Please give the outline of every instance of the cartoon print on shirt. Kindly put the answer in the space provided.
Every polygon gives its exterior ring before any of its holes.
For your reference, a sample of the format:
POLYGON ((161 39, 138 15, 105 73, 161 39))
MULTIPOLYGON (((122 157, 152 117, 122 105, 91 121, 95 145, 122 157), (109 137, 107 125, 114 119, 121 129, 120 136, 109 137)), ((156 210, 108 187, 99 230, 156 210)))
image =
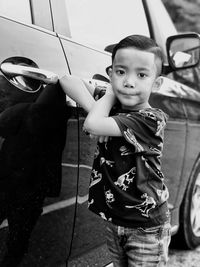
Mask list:
POLYGON ((94 159, 96 159, 99 155, 99 146, 97 144, 96 149, 94 153, 94 159))
POLYGON ((100 217, 103 219, 111 222, 112 220, 112 218, 108 218, 104 215, 106 214, 102 212, 99 212, 100 217))
POLYGON ((140 204, 139 204, 132 206, 127 205, 124 207, 129 208, 135 208, 139 210, 140 212, 141 210, 141 215, 147 217, 149 217, 149 211, 154 208, 156 207, 156 202, 153 197, 147 195, 147 193, 144 193, 141 197, 141 198, 146 200, 140 204))
POLYGON ((100 182, 102 178, 102 174, 96 170, 94 168, 91 173, 91 179, 89 187, 91 187, 100 182))
POLYGON ((88 200, 88 209, 90 206, 91 205, 94 203, 94 199, 91 199, 91 201, 88 200))
POLYGON ((104 213, 103 212, 99 212, 100 217, 105 220, 107 220, 107 219, 104 213))
POLYGON ((101 164, 106 163, 106 165, 111 166, 109 167, 113 167, 114 161, 107 160, 103 157, 101 157, 100 160, 100 165, 103 165, 101 164))
POLYGON ((155 135, 157 136, 161 135, 161 131, 162 131, 166 124, 164 120, 159 121, 161 120, 157 120, 157 130, 155 135))
POLYGON ((111 203, 115 201, 114 195, 112 193, 110 189, 106 191, 105 192, 106 202, 109 203, 111 203))
POLYGON ((141 156, 142 161, 144 161, 145 167, 149 169, 150 167, 150 166, 147 160, 144 156, 141 156))
POLYGON ((133 168, 128 171, 128 172, 123 174, 118 177, 117 181, 114 182, 114 184, 120 187, 121 188, 123 188, 121 189, 125 191, 129 188, 129 184, 133 182, 133 180, 135 177, 136 171, 136 167, 133 167, 133 168))
POLYGON ((124 135, 127 141, 135 146, 135 147, 137 151, 137 152, 141 152, 145 150, 144 149, 141 144, 138 143, 135 137, 134 132, 132 129, 128 128, 126 128, 128 129, 124 131, 124 135))
POLYGON ((160 179, 164 179, 164 175, 163 174, 160 170, 156 168, 155 172, 159 177, 160 179))
POLYGON ((160 190, 158 189, 156 190, 157 194, 160 198, 160 202, 163 203, 169 198, 169 192, 166 186, 165 186, 164 190, 160 190))
POLYGON ((152 153, 153 152, 159 156, 161 155, 161 150, 151 145, 149 145, 149 149, 152 153))
POLYGON ((154 112, 153 112, 149 110, 139 110, 140 115, 141 115, 145 118, 146 117, 150 118, 155 121, 157 120, 157 117, 154 112))
POLYGON ((165 120, 157 117, 156 114, 153 113, 153 112, 146 110, 140 110, 139 112, 144 118, 146 117, 150 118, 155 121, 157 122, 157 127, 155 135, 158 136, 162 135, 161 134, 161 130, 162 131, 166 124, 165 120))
POLYGON ((120 153, 121 151, 121 156, 125 156, 133 154, 133 152, 128 148, 124 145, 125 146, 121 146, 119 149, 120 153))

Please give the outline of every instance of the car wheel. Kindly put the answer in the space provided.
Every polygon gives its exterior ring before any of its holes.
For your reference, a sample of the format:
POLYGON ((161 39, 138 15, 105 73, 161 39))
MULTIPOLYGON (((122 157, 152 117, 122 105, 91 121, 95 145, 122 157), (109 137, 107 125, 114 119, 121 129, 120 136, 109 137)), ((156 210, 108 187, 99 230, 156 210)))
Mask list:
POLYGON ((172 245, 178 246, 180 248, 184 248, 193 249, 200 245, 200 158, 199 158, 195 165, 195 166, 192 172, 191 177, 187 186, 183 201, 180 208, 180 226, 178 232, 172 239, 172 245))

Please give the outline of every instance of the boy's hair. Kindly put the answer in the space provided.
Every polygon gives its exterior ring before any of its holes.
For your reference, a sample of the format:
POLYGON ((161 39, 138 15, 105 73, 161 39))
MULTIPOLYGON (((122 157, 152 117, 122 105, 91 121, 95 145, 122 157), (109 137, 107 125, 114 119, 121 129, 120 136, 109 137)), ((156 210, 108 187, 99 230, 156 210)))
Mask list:
POLYGON ((130 35, 121 40, 121 41, 114 46, 112 53, 112 63, 113 63, 116 53, 119 49, 132 47, 142 51, 145 51, 153 53, 155 56, 156 63, 157 69, 157 73, 158 77, 162 72, 163 56, 161 48, 158 46, 154 40, 148 37, 141 35, 130 35))

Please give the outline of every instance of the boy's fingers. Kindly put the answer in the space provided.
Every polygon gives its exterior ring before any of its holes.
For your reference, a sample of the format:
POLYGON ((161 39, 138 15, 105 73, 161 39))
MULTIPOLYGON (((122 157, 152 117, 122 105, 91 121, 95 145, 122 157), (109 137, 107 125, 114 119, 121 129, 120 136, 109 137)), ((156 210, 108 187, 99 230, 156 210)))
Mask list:
POLYGON ((101 143, 105 142, 104 141, 104 136, 99 136, 98 141, 101 143))
POLYGON ((89 137, 92 139, 97 139, 97 136, 92 134, 89 134, 89 137))
POLYGON ((100 136, 98 140, 100 143, 107 142, 108 140, 108 136, 100 136))
POLYGON ((104 136, 104 142, 107 142, 109 137, 110 136, 104 136))
POLYGON ((83 130, 87 136, 88 134, 90 138, 93 139, 99 139, 97 140, 101 143, 109 141, 108 140, 108 136, 99 136, 91 134, 84 129, 84 128, 83 126, 83 130))
POLYGON ((108 86, 106 89, 106 94, 114 94, 113 91, 112 86, 108 86))

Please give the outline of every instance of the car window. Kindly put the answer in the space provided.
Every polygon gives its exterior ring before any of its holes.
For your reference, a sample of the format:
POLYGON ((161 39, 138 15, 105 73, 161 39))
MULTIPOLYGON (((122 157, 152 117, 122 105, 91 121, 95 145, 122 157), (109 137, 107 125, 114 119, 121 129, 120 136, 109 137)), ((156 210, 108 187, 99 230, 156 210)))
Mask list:
POLYGON ((66 0, 70 26, 71 34, 72 38, 76 40, 90 45, 93 47, 100 49, 104 49, 107 45, 112 44, 117 42, 121 39, 128 35, 135 34, 141 34, 149 36, 149 32, 147 20, 145 15, 143 6, 141 0, 127 0, 124 2, 113 0, 100 0, 66 0))
POLYGON ((152 25, 154 37, 157 43, 162 49, 164 53, 165 57, 165 61, 166 59, 166 40, 168 36, 177 34, 177 31, 165 7, 162 3, 161 1, 157 0, 151 1, 153 0, 147 0, 148 9, 152 25))
POLYGON ((16 1, 10 0, 0 0, 0 15, 25 23, 32 23, 31 10, 30 5, 30 1, 28 0, 20 0, 16 1))

